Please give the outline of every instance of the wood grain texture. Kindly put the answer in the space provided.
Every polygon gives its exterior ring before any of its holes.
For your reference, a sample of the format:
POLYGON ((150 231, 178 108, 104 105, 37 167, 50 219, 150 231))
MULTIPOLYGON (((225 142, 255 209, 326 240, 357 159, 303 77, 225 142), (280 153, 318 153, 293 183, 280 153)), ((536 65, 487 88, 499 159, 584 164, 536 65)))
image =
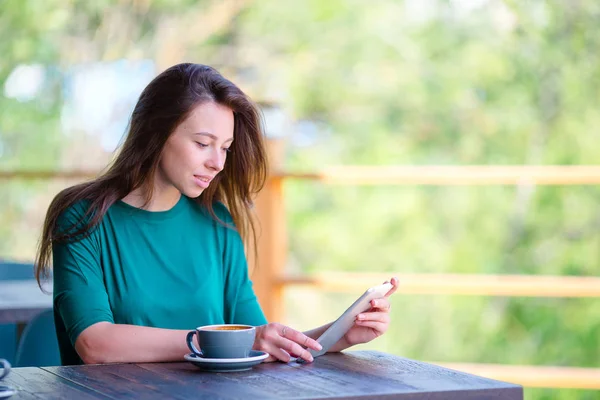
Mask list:
POLYGON ((3 379, 1 384, 13 387, 17 389, 18 393, 10 398, 15 400, 36 399, 76 399, 80 400, 99 399, 103 399, 110 398, 100 393, 92 390, 81 384, 64 379, 56 375, 39 368, 29 367, 24 368, 16 368, 12 369, 8 376, 3 379))
MULTIPOLYGON (((189 363, 124 364, 16 369, 16 375, 24 379, 16 384, 27 385, 29 375, 36 375, 38 381, 54 382, 61 379, 66 383, 62 386, 56 383, 51 388, 58 397, 62 397, 66 390, 83 390, 83 394, 104 398, 131 399, 135 398, 154 399, 164 398, 187 399, 196 397, 220 399, 257 398, 266 399, 408 399, 412 400, 471 399, 523 399, 522 388, 517 386, 379 352, 369 351, 359 351, 339 354, 328 354, 318 358, 313 364, 281 363, 264 363, 249 371, 230 373, 205 373, 189 363)), ((29 387, 27 393, 51 398, 54 392, 36 392, 36 387, 29 387)))

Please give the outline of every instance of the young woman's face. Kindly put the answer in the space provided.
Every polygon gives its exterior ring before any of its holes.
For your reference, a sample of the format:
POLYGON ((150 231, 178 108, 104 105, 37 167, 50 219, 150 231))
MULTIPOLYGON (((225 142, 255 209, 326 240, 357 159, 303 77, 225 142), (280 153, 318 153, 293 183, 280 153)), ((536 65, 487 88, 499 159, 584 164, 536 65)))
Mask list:
POLYGON ((233 141, 234 123, 233 111, 226 107, 212 102, 208 102, 196 106, 187 118, 176 128, 167 141, 163 150, 159 164, 159 174, 165 184, 173 186, 183 194, 191 198, 197 197, 208 187, 215 176, 223 169, 229 149, 233 141))

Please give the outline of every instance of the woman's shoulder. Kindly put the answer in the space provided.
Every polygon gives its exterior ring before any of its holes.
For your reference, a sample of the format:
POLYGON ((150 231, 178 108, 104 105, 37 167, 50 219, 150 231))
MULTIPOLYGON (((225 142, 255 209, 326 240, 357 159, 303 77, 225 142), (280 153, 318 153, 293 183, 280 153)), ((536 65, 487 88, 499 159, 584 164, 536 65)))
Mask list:
POLYGON ((213 208, 214 212, 218 219, 228 224, 232 224, 233 223, 233 219, 231 214, 229 210, 225 204, 219 201, 215 201, 214 203, 213 201, 213 208))
POLYGON ((89 213, 89 209, 91 204, 91 200, 80 200, 64 208, 59 215, 59 220, 67 222, 73 220, 79 220, 85 217, 89 213))
POLYGON ((59 232, 66 233, 70 231, 77 231, 87 226, 92 217, 92 213, 90 209, 91 204, 91 200, 79 200, 63 209, 58 215, 56 222, 57 228, 59 232))
POLYGON ((212 202, 211 206, 212 210, 209 210, 209 207, 201 202, 194 199, 188 199, 191 206, 195 211, 202 215, 202 217, 208 220, 215 220, 223 222, 227 224, 233 224, 233 219, 231 213, 227 207, 224 203, 220 201, 216 201, 212 202))

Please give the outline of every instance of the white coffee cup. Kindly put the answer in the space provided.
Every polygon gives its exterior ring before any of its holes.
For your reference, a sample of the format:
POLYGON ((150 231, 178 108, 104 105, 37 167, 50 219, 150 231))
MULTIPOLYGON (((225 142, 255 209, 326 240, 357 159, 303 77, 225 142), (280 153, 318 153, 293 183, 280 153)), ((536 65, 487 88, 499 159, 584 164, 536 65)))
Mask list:
POLYGON ((0 359, 0 365, 2 366, 2 370, 0 372, 0 380, 7 376, 10 371, 11 367, 10 363, 6 360, 4 359, 0 359))

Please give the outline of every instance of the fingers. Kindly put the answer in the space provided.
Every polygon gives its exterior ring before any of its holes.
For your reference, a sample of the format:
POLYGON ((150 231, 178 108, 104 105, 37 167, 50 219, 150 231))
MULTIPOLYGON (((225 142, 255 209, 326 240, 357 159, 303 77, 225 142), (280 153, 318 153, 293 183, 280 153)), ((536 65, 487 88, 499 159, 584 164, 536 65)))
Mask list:
POLYGON ((273 361, 281 361, 286 363, 290 362, 291 358, 290 354, 285 351, 282 349, 277 347, 273 347, 271 351, 269 351, 269 352, 273 358, 273 361))
POLYGON ((391 305, 388 299, 386 298, 382 298, 380 299, 376 299, 371 301, 371 305, 373 309, 376 309, 389 312, 390 308, 391 310, 391 305))
MULTIPOLYGON (((284 351, 289 354, 292 354, 303 359, 308 362, 312 362, 313 358, 311 354, 304 348, 297 343, 287 339, 282 338, 278 345, 282 351, 284 351)), ((289 357, 281 361, 290 362, 290 357, 289 357)))
POLYGON ((289 327, 279 324, 269 324, 261 327, 259 336, 255 342, 255 348, 261 350, 268 352, 270 356, 266 361, 280 360, 286 363, 290 361, 292 355, 299 357, 309 362, 313 362, 313 357, 303 346, 316 350, 321 350, 321 345, 313 339, 289 327))
POLYGON ((377 336, 384 334, 388 327, 388 324, 383 322, 370 320, 364 321, 356 320, 356 324, 361 327, 366 327, 371 328, 375 331, 377 336))
POLYGON ((313 356, 302 346, 305 346, 314 350, 318 351, 322 349, 321 345, 313 339, 300 332, 284 326, 283 334, 279 342, 279 346, 288 353, 300 357, 306 361, 311 362, 313 361, 313 356))
POLYGON ((370 321, 380 322, 385 324, 389 324, 390 320, 390 318, 389 313, 385 312, 365 312, 367 313, 362 313, 357 316, 356 321, 357 322, 372 322, 370 321))
POLYGON ((311 338, 300 332, 290 328, 284 327, 282 338, 283 337, 290 340, 296 343, 312 349, 318 351, 322 349, 322 346, 315 340, 311 338))
MULTIPOLYGON (((385 297, 389 297, 391 295, 397 290, 399 285, 399 281, 397 277, 392 277, 391 281, 389 282, 394 286, 386 293, 385 297)), ((383 283, 388 283, 388 281, 387 281, 383 283)))

